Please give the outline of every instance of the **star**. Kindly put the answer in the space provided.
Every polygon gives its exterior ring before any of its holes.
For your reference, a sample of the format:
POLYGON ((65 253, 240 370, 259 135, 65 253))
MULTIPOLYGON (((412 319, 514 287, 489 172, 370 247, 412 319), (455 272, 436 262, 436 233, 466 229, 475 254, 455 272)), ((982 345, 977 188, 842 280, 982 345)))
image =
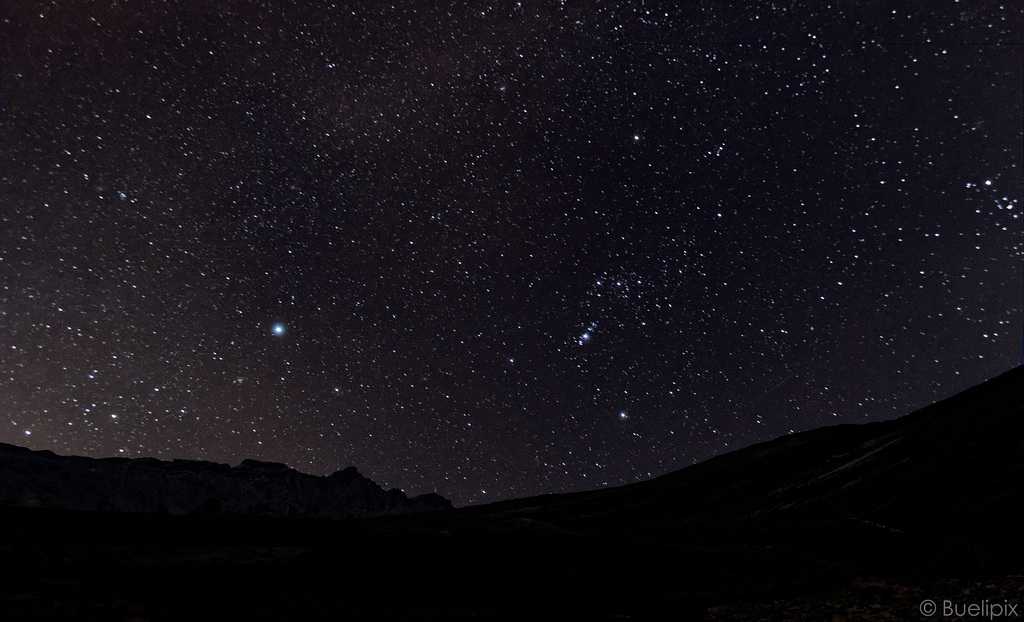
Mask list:
POLYGON ((277 336, 282 336, 286 330, 285 326, 281 323, 275 323, 272 328, 273 334, 277 336))

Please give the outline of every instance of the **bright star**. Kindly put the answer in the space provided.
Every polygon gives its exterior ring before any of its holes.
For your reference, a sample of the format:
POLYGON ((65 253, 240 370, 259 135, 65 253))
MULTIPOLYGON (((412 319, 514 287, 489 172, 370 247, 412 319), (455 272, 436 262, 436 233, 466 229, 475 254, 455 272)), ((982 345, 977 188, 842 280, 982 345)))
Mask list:
POLYGON ((285 327, 282 323, 277 323, 272 326, 272 331, 274 334, 279 336, 285 334, 285 327))

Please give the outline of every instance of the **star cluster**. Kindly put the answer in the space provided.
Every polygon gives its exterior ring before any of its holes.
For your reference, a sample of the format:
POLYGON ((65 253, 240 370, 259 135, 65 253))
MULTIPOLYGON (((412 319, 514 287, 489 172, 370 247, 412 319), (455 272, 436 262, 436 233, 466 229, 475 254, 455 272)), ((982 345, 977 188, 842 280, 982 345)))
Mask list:
POLYGON ((500 5, 354 2, 327 6, 255 3, 5 6, 0 12, 2 70, 0 288, 0 441, 63 453, 205 459, 236 464, 245 458, 281 461, 306 472, 329 473, 353 464, 382 485, 449 496, 457 505, 634 482, 794 430, 895 418, 1020 363, 1022 295, 1022 15, 1012 4, 932 2, 892 10, 881 3, 767 3, 562 3, 500 5))

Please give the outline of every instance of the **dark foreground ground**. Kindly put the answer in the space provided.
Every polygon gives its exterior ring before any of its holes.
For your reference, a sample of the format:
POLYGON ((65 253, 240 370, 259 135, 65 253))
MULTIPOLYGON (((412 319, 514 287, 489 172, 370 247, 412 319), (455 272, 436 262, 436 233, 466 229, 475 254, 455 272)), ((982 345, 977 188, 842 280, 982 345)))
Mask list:
POLYGON ((2 513, 3 536, 0 620, 483 620, 893 620, 942 619, 941 603, 1021 603, 1024 578, 1012 572, 961 571, 933 552, 908 549, 905 542, 887 544, 866 531, 863 541, 815 542, 815 534, 800 543, 695 546, 679 542, 562 533, 549 524, 514 519, 485 534, 463 524, 460 534, 424 527, 413 521, 382 521, 368 525, 306 519, 153 516, 9 508, 2 513), (941 615, 925 619, 917 609, 926 598, 937 602, 941 615), (916 566, 922 558, 938 562, 932 569, 916 566))
POLYGON ((484 506, 375 519, 341 520, 214 515, 175 516, 29 508, 0 508, 0 621, 20 620, 624 620, 1000 620, 1024 617, 1024 366, 896 421, 819 429, 752 446, 647 482, 602 490, 508 501, 484 506))

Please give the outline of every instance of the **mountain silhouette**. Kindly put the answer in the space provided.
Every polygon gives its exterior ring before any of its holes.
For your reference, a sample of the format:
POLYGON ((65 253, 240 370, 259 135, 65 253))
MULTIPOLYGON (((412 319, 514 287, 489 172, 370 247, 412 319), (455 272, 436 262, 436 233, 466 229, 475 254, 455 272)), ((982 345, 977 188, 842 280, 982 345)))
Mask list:
POLYGON ((925 602, 1018 604, 1024 588, 1024 547, 1018 527, 1024 504, 1024 366, 895 421, 819 428, 751 446, 651 480, 614 488, 528 498, 450 510, 342 521, 307 517, 279 518, 220 512, 178 516, 15 507, 3 508, 5 570, 0 582, 0 610, 13 612, 13 619, 146 620, 200 619, 405 620, 822 620, 920 619, 925 602))
POLYGON ((326 477, 304 474, 283 464, 249 459, 234 467, 206 461, 111 458, 98 459, 74 456, 61 456, 49 451, 34 451, 0 442, 0 506, 40 507, 179 514, 198 513, 244 513, 276 516, 303 515, 330 518, 359 518, 452 508, 451 503, 439 495, 431 493, 410 499, 400 490, 386 491, 351 467, 326 477))
MULTIPOLYGON (((506 520, 517 517, 548 521, 570 530, 610 534, 643 532, 668 537, 693 529, 725 535, 748 530, 786 529, 793 522, 829 524, 829 528, 870 533, 932 534, 1013 528, 1024 506, 1024 436, 1024 367, 1019 367, 981 385, 896 420, 858 425, 839 425, 793 434, 732 452, 651 480, 615 488, 503 502, 463 511, 466 516, 506 520)), ((463 514, 457 512, 445 515, 446 521, 463 514)))

